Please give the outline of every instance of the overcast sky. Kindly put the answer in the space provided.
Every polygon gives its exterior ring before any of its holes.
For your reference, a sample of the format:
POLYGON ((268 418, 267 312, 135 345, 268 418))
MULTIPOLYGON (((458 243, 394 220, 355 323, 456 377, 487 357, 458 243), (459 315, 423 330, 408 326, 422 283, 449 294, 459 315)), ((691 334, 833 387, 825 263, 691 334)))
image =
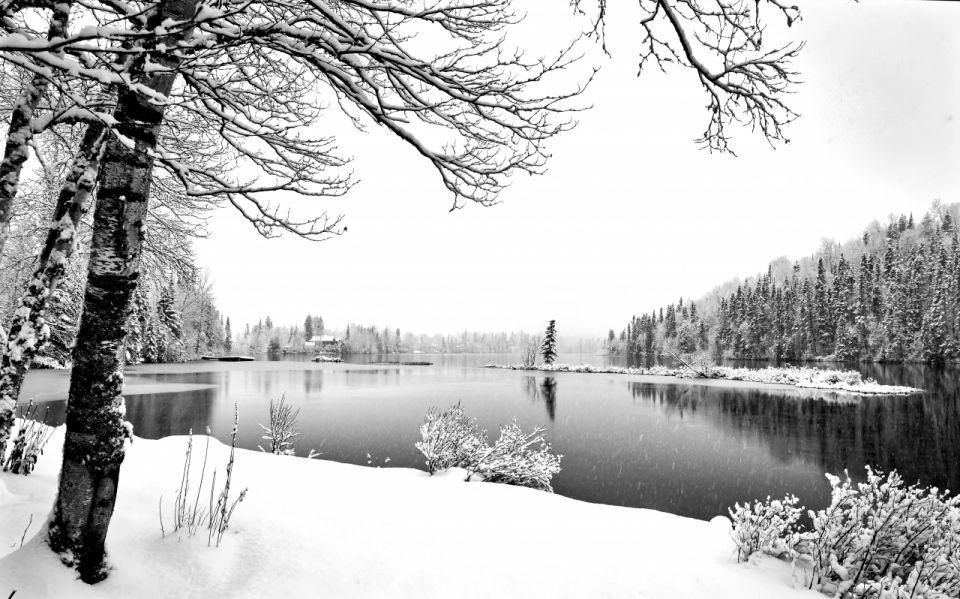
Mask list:
MULTIPOLYGON (((661 306, 682 296, 696 298, 727 279, 753 275, 778 256, 800 257, 814 252, 823 236, 843 240, 859 234, 868 222, 894 212, 922 213, 933 199, 960 202, 960 2, 798 0, 804 17, 789 33, 808 42, 796 64, 803 77, 792 105, 803 116, 786 130, 792 144, 772 149, 759 135, 737 130, 733 143, 739 157, 702 153, 692 141, 704 131, 706 99, 691 71, 676 69, 665 76, 651 71, 637 78, 637 9, 634 2, 610 0, 609 59, 588 47, 589 59, 602 68, 584 100, 594 108, 578 116, 580 126, 549 144, 553 157, 544 177, 517 176, 496 207, 471 206, 449 213, 452 199, 431 167, 408 147, 377 128, 363 135, 345 128, 332 109, 329 122, 361 183, 342 199, 313 201, 314 210, 346 214, 347 234, 321 244, 290 238, 263 240, 233 210, 225 208, 212 219, 211 238, 197 244, 199 263, 211 270, 220 310, 232 320, 235 331, 268 315, 277 323, 302 323, 306 314, 319 314, 335 328, 353 322, 419 333, 517 330, 540 331, 553 318, 562 334, 600 337, 609 328, 620 330, 631 316, 661 306)), ((539 1, 524 24, 535 42, 543 44, 577 25, 565 1, 539 1)))

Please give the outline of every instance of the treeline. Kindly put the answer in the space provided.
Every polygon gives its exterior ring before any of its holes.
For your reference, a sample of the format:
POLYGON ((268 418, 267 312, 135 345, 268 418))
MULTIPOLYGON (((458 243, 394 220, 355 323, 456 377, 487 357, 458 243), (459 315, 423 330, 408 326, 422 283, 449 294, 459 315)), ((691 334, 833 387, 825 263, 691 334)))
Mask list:
POLYGON ((212 284, 207 273, 203 272, 198 277, 138 286, 126 338, 127 364, 177 362, 196 359, 203 355, 227 353, 233 348, 230 319, 222 315, 216 307, 212 284))
POLYGON ((242 331, 237 332, 233 342, 235 347, 245 353, 299 353, 305 351, 304 344, 314 337, 326 334, 324 322, 322 317, 308 315, 302 327, 298 325, 275 325, 270 315, 251 326, 248 322, 242 331))
MULTIPOLYGON (((426 335, 426 334, 401 333, 400 329, 382 328, 351 324, 342 333, 344 341, 344 352, 363 354, 394 353, 410 353, 416 350, 423 353, 478 354, 520 354, 521 350, 543 336, 543 334, 531 334, 521 331, 509 332, 478 332, 464 331, 459 333, 426 335)), ((595 354, 603 348, 601 340, 558 337, 559 353, 578 353, 595 354)), ((338 330, 336 336, 342 336, 338 330)))
MULTIPOLYGON (((521 331, 496 333, 463 331, 459 333, 430 335, 401 332, 400 328, 371 326, 352 323, 343 328, 327 329, 322 317, 308 315, 302 325, 275 325, 269 316, 253 325, 246 324, 243 330, 235 334, 234 345, 237 349, 252 353, 286 353, 317 352, 321 349, 319 345, 304 348, 304 344, 313 338, 328 335, 341 341, 337 346, 344 354, 391 354, 419 352, 432 353, 519 354, 521 350, 543 335, 529 334, 521 331)), ((558 346, 560 353, 580 353, 595 354, 603 350, 602 340, 571 338, 559 338, 558 346)))
POLYGON ((912 215, 891 216, 886 224, 875 221, 857 238, 841 245, 825 240, 815 255, 792 264, 783 257, 770 264, 766 273, 743 282, 731 280, 697 302, 683 300, 632 319, 618 336, 610 330, 606 345, 608 353, 646 358, 658 357, 670 351, 711 350, 715 357, 740 359, 864 361, 871 362, 923 362, 936 365, 957 361, 960 354, 960 241, 956 225, 960 204, 944 205, 936 201, 917 224, 912 215))

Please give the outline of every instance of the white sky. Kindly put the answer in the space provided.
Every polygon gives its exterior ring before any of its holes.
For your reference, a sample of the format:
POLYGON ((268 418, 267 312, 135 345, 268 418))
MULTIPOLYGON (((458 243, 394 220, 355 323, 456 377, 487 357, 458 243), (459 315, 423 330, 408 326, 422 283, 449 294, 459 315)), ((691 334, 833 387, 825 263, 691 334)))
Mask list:
MULTIPOLYGON (((345 213, 348 234, 320 244, 289 237, 264 241, 230 208, 214 217, 211 239, 197 243, 199 263, 212 271, 220 310, 233 321, 235 331, 268 315, 277 323, 302 323, 306 314, 321 314, 329 327, 354 322, 421 333, 473 330, 541 330, 554 318, 562 335, 602 336, 611 327, 619 331, 630 317, 683 297, 697 297, 729 278, 753 275, 780 254, 797 257, 813 253, 823 236, 844 240, 859 233, 870 220, 895 212, 922 213, 933 199, 960 202, 960 2, 799 0, 804 18, 790 33, 808 42, 796 64, 803 76, 792 106, 803 116, 786 130, 792 144, 772 149, 757 133, 735 132, 737 158, 703 153, 693 142, 706 125, 705 97, 690 71, 675 69, 666 76, 650 71, 637 79, 637 9, 632 2, 611 0, 608 45, 614 57, 590 56, 602 69, 584 100, 595 108, 578 116, 580 126, 550 143, 553 158, 544 177, 519 176, 494 208, 472 205, 451 214, 452 199, 431 167, 408 146, 376 128, 363 135, 347 129, 331 108, 329 122, 361 183, 342 200, 313 200, 316 212, 345 213)), ((533 43, 559 38, 574 22, 565 1, 532 7, 525 25, 533 43)))

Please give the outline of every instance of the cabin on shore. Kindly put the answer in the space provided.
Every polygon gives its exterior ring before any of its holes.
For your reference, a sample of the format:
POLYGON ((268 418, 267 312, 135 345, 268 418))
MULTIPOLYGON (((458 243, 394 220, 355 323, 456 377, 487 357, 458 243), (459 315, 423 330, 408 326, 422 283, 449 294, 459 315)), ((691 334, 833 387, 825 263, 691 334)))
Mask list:
POLYGON ((318 349, 319 351, 330 352, 336 352, 340 350, 340 345, 343 339, 329 335, 322 335, 320 336, 314 336, 308 341, 303 344, 306 349, 318 349))

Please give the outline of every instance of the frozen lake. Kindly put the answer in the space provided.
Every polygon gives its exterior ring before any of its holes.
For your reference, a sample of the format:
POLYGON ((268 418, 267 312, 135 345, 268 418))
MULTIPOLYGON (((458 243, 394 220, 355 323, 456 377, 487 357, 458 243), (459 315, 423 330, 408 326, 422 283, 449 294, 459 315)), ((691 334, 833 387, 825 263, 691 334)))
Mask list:
MULTIPOLYGON (((298 455, 320 450, 323 459, 374 466, 423 468, 423 459, 413 446, 419 438, 418 427, 431 405, 443 409, 459 401, 494 441, 500 424, 516 418, 522 429, 545 425, 555 452, 563 453, 562 472, 553 480, 556 493, 591 502, 647 508, 703 519, 724 513, 735 502, 794 493, 808 509, 825 507, 830 491, 823 472, 841 474, 845 468, 858 480, 866 464, 900 471, 906 480, 956 490, 960 484, 960 373, 955 369, 937 371, 919 366, 862 366, 863 373, 881 382, 925 388, 929 392, 915 397, 869 397, 857 400, 823 391, 699 384, 671 379, 654 381, 630 375, 526 372, 475 368, 489 362, 518 363, 517 356, 405 355, 401 359, 433 361, 433 367, 361 364, 398 357, 354 356, 354 364, 316 364, 296 356, 242 363, 207 362, 127 367, 126 384, 127 415, 139 437, 154 438, 204 431, 208 425, 216 437, 227 442, 233 421, 233 404, 238 401, 240 418, 238 446, 254 449, 263 442, 258 423, 267 424, 269 400, 285 394, 288 403, 300 408, 298 455)), ((67 371, 36 371, 29 373, 21 396, 50 406, 52 422, 62 423, 69 375, 67 371)), ((620 358, 560 356, 561 363, 626 364, 620 358)))

